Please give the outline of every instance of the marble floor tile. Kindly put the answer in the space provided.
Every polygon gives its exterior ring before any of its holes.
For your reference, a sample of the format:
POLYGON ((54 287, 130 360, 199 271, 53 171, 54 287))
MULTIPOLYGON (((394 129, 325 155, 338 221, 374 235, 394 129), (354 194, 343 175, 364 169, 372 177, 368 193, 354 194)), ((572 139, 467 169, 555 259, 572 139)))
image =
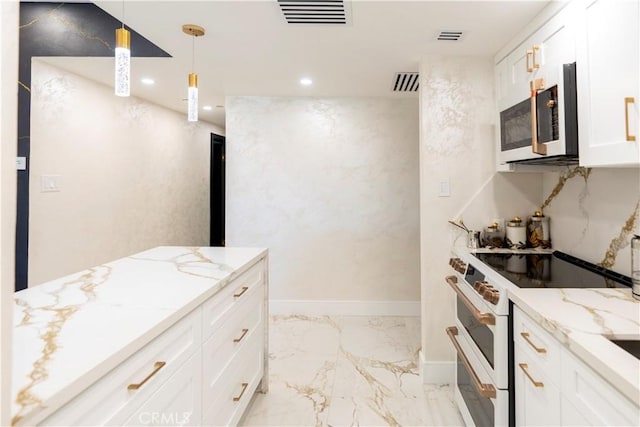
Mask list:
POLYGON ((416 317, 322 316, 272 316, 270 323, 270 344, 269 393, 255 395, 240 425, 245 426, 315 426, 319 427, 358 426, 450 426, 464 425, 453 400, 452 388, 448 386, 422 385, 418 368, 418 355, 420 340, 420 320, 416 317))

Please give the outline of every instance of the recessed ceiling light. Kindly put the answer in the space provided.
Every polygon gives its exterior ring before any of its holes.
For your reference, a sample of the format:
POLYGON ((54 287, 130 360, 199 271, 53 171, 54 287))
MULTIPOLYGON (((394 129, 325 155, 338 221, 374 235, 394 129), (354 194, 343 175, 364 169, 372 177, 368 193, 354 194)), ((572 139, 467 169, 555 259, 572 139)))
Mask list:
POLYGON ((152 85, 156 82, 153 79, 149 78, 142 78, 141 81, 143 84, 148 85, 152 85))
POLYGON ((206 105, 202 107, 204 111, 205 110, 208 111, 212 110, 212 106, 208 105, 206 105))
POLYGON ((224 108, 224 106, 222 105, 216 105, 216 108, 224 108))
POLYGON ((300 85, 308 86, 312 84, 313 83, 311 79, 309 78, 304 78, 300 79, 300 85))

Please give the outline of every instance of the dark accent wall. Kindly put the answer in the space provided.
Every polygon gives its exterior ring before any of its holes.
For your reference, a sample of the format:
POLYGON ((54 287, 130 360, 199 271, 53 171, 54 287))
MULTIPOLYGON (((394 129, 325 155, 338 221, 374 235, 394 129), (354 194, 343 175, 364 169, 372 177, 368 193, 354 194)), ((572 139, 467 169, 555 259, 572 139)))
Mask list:
MULTIPOLYGON (((114 55, 115 29, 121 26, 121 22, 92 3, 42 3, 20 2, 19 50, 18 142, 18 156, 27 157, 27 170, 18 171, 16 245, 16 291, 26 288, 28 283, 29 223, 29 192, 30 140, 31 62, 32 57, 74 56, 79 57, 105 57, 114 55)), ((169 54, 130 28, 125 26, 131 33, 131 57, 171 57, 169 54)))

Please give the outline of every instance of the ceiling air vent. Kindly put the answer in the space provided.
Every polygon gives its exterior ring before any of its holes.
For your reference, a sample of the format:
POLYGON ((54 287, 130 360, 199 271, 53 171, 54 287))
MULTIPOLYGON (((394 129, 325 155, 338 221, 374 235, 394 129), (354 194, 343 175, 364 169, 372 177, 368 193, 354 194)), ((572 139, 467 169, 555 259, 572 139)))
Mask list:
POLYGON ((392 91, 397 92, 417 92, 419 85, 419 73, 415 72, 404 72, 402 73, 396 73, 393 82, 392 91))
POLYGON ((278 0, 278 3, 288 24, 347 24, 347 9, 343 0, 278 0))
POLYGON ((463 32, 461 31, 440 31, 437 36, 437 40, 448 41, 458 41, 462 38, 463 32))

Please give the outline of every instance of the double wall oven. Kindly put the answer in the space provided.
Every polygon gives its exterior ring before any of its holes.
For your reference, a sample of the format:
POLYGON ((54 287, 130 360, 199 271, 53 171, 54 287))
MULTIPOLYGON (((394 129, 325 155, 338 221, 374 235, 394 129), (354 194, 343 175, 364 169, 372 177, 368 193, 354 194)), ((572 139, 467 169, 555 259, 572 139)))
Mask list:
POLYGON ((450 261, 452 272, 444 280, 456 293, 456 325, 447 328, 446 332, 456 352, 456 382, 454 390, 454 398, 467 425, 486 426, 515 426, 515 402, 513 352, 513 307, 508 298, 509 288, 587 288, 632 286, 630 278, 594 265, 558 251, 500 252, 483 250, 473 251, 462 248, 455 249, 450 261))

